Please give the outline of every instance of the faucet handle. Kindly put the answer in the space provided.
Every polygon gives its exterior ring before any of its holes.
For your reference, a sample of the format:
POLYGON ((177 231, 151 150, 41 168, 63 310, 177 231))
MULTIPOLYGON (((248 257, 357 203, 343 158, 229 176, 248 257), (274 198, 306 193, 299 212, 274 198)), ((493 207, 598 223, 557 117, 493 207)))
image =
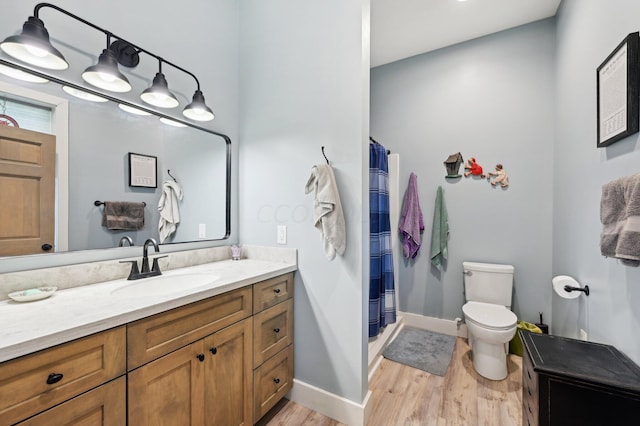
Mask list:
POLYGON ((138 264, 137 260, 130 260, 126 261, 126 260, 122 261, 122 260, 118 263, 131 263, 132 265, 130 273, 127 279, 128 280, 134 280, 139 278, 140 273, 138 268, 138 264))
POLYGON ((158 256, 153 258, 152 271, 153 272, 157 272, 159 276, 161 273, 158 261, 158 259, 164 258, 168 257, 168 255, 164 255, 162 256, 158 256))

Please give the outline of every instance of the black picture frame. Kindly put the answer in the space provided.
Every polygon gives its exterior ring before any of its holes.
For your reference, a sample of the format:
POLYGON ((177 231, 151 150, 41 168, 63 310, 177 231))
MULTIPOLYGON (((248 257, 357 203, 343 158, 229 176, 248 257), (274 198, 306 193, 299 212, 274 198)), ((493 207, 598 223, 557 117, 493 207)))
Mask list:
POLYGON ((128 153, 129 175, 129 186, 132 187, 157 188, 157 157, 153 156, 135 153, 128 153))
POLYGON ((628 34, 625 38, 602 63, 597 69, 597 148, 606 147, 639 131, 640 96, 639 85, 639 53, 640 37, 638 32, 628 34))

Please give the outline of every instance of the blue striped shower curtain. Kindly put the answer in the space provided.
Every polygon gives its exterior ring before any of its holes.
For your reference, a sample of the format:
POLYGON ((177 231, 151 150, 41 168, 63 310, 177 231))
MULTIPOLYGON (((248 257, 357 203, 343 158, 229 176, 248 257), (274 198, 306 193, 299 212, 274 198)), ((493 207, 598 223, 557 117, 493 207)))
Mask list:
POLYGON ((369 193, 370 215, 370 280, 369 303, 369 337, 377 336, 382 328, 396 321, 395 290, 390 225, 388 159, 386 149, 378 143, 371 143, 369 147, 369 193))

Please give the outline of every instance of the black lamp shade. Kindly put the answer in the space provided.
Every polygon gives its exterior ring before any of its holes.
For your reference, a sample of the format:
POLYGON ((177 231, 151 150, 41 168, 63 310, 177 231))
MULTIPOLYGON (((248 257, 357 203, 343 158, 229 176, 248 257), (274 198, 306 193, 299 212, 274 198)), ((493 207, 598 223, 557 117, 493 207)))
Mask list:
POLYGON ((179 102, 173 93, 169 91, 167 82, 165 76, 159 71, 154 78, 152 86, 143 91, 140 96, 143 101, 149 104, 162 108, 174 108, 178 106, 179 102))
POLYGON ((192 103, 186 106, 183 111, 183 115, 190 119, 198 121, 209 121, 213 120, 215 116, 210 108, 206 105, 205 100, 203 94, 200 90, 196 90, 193 97, 192 103))
POLYGON ((29 17, 25 23, 21 34, 7 37, 0 45, 1 49, 10 56, 32 65, 47 69, 60 70, 67 69, 69 65, 62 54, 50 43, 48 32, 45 27, 43 21, 35 17, 29 17))
POLYGON ((113 92, 127 92, 131 90, 131 86, 127 78, 119 71, 117 59, 112 51, 105 48, 99 57, 97 64, 87 68, 82 75, 83 80, 96 87, 113 92))

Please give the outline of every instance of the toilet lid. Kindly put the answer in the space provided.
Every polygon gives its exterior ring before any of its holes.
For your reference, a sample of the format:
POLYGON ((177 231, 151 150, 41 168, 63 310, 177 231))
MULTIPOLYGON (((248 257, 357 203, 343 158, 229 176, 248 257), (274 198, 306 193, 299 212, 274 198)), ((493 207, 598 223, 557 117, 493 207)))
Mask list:
POLYGON ((493 328, 498 328, 500 329, 513 327, 517 321, 516 315, 505 307, 504 306, 480 302, 468 302, 462 307, 465 317, 481 325, 493 328))

